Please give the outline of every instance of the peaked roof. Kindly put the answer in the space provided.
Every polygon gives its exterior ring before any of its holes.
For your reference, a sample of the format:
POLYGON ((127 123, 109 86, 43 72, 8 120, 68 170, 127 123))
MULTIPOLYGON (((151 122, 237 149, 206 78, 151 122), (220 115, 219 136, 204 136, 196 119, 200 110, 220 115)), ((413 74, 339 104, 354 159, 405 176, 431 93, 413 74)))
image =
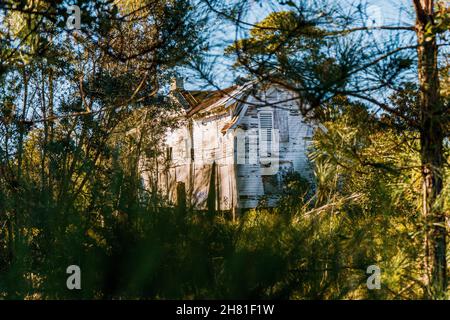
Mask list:
POLYGON ((241 85, 234 85, 224 89, 214 90, 191 90, 177 89, 171 92, 171 93, 185 109, 188 117, 192 116, 202 110, 212 107, 222 105, 228 106, 232 103, 234 103, 241 98, 244 93, 255 84, 255 81, 251 81, 241 85))
POLYGON ((245 99, 248 94, 255 88, 257 81, 250 81, 242 85, 236 85, 220 90, 209 91, 201 90, 188 90, 178 89, 171 93, 178 98, 179 103, 182 104, 186 111, 186 116, 191 117, 203 110, 216 108, 222 106, 227 108, 233 105, 237 106, 234 110, 232 118, 220 131, 224 134, 230 129, 236 127, 242 114, 245 114, 247 107, 239 102, 245 99))
POLYGON ((188 117, 192 116, 198 112, 207 108, 211 106, 220 100, 225 98, 229 98, 231 93, 238 87, 236 86, 232 86, 225 89, 219 90, 210 91, 194 90, 190 91, 186 90, 178 90, 174 93, 177 97, 184 101, 178 101, 186 108, 188 117))

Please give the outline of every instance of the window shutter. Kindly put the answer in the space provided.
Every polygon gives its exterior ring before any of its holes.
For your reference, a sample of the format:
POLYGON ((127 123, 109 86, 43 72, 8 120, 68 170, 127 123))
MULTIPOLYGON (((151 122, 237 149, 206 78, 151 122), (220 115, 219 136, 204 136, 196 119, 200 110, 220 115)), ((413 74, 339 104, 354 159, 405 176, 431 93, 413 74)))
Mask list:
POLYGON ((260 134, 260 157, 270 157, 271 153, 272 144, 273 128, 273 112, 260 112, 259 116, 260 134))
POLYGON ((267 129, 268 134, 270 131, 270 140, 268 141, 271 141, 271 135, 273 127, 273 119, 272 112, 261 112, 260 115, 259 119, 260 121, 260 129, 267 129))

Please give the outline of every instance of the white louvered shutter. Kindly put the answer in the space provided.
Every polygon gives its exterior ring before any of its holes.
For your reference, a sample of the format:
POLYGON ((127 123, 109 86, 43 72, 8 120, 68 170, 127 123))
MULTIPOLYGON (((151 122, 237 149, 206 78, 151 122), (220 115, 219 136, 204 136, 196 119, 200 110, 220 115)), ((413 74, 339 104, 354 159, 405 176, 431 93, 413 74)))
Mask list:
POLYGON ((273 128, 273 112, 263 111, 265 112, 260 112, 259 117, 260 139, 260 157, 270 157, 271 155, 272 144, 273 128))

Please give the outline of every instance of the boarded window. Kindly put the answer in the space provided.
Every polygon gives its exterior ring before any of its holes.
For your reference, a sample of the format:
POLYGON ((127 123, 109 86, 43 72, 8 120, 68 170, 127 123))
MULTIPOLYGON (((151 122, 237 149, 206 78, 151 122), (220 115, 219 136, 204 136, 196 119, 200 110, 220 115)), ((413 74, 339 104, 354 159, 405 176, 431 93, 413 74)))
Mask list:
POLYGON ((274 128, 278 129, 279 131, 280 142, 289 142, 289 123, 288 112, 284 110, 280 109, 276 109, 275 112, 274 116, 275 120, 274 128))

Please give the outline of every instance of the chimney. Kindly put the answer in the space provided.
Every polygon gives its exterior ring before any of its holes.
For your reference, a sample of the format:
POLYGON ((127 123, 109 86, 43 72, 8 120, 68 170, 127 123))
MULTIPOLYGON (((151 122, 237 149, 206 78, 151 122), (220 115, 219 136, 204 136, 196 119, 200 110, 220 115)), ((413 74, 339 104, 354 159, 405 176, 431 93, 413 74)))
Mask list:
POLYGON ((171 80, 171 84, 170 91, 180 90, 184 90, 184 83, 183 78, 177 76, 171 80))

